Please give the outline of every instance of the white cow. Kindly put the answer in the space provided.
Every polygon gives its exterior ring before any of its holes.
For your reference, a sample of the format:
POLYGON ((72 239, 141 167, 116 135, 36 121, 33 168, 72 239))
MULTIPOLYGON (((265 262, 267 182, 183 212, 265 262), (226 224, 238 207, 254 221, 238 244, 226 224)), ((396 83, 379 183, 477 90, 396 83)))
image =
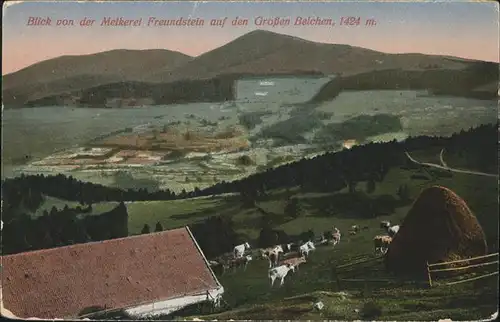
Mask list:
POLYGON ((378 235, 380 236, 375 236, 373 240, 375 249, 374 248, 375 254, 380 253, 385 254, 387 251, 392 241, 392 238, 389 236, 384 235, 384 236, 378 235))
POLYGON ((334 246, 338 244, 340 242, 341 236, 340 230, 338 228, 334 227, 333 234, 332 233, 333 238, 332 241, 334 246))
POLYGON ((282 247, 281 245, 277 245, 275 246, 263 249, 260 249, 260 253, 262 258, 269 258, 269 255, 274 252, 279 253, 279 252, 283 253, 284 252, 282 247))
POLYGON ((245 244, 241 244, 234 247, 234 251, 233 253, 235 258, 239 258, 243 257, 244 254, 246 250, 250 249, 250 246, 248 242, 243 243, 245 244))
POLYGON ((392 226, 388 228, 387 227, 387 231, 390 237, 394 237, 398 232, 400 228, 400 226, 398 225, 394 225, 396 226, 392 226))
POLYGON ((295 267, 293 265, 289 264, 285 264, 278 267, 273 268, 269 270, 268 274, 269 280, 270 278, 271 287, 273 286, 276 279, 279 278, 280 280, 280 285, 281 287, 284 283, 284 279, 290 270, 295 271, 295 267))
POLYGON ((398 233, 400 226, 398 225, 391 226, 391 223, 388 221, 382 221, 381 223, 381 227, 386 229, 387 232, 390 237, 394 237, 396 233, 398 233))
POLYGON ((299 252, 300 256, 308 257, 309 252, 316 249, 314 245, 310 240, 299 247, 299 252))

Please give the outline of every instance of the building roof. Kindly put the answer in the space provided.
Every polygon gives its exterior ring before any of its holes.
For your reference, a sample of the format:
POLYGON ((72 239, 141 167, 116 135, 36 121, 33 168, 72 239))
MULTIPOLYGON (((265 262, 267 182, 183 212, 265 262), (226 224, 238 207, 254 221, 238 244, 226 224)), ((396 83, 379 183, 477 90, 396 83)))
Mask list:
POLYGON ((2 257, 2 273, 3 303, 5 307, 17 316, 24 318, 35 317, 48 319, 77 317, 83 310, 98 306, 107 309, 122 309, 211 290, 221 287, 189 229, 189 227, 130 237, 15 254, 2 257))

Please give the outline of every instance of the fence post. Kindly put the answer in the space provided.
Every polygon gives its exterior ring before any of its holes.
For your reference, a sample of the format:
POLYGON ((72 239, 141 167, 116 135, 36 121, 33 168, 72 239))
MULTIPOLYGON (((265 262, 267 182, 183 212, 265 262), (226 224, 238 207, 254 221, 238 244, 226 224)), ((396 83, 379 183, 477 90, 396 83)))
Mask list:
POLYGON ((428 261, 426 263, 427 275, 428 279, 429 287, 432 288, 432 281, 431 274, 428 261))

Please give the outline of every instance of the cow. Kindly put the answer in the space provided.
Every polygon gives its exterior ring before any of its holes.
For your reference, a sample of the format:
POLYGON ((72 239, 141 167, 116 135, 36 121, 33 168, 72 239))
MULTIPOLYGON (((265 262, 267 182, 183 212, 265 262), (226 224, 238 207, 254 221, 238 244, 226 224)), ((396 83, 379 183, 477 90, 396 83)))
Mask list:
POLYGON ((283 253, 283 247, 280 245, 275 245, 277 246, 269 247, 264 249, 260 249, 260 252, 261 258, 268 258, 270 253, 275 252, 279 253, 279 252, 283 253))
POLYGON ((310 251, 311 251, 316 249, 314 245, 310 240, 299 247, 299 254, 307 258, 310 251))
POLYGON ((284 243, 286 244, 282 244, 281 246, 284 253, 292 252, 291 251, 292 249, 292 245, 294 244, 290 243, 284 243))
POLYGON ((390 237, 393 237, 398 233, 400 226, 398 225, 391 226, 391 223, 388 221, 382 221, 381 224, 381 228, 385 229, 390 237))
POLYGON ((390 237, 394 237, 398 232, 400 228, 399 224, 394 226, 388 227, 387 230, 388 234, 390 237))
POLYGON ((246 255, 246 256, 234 259, 229 262, 229 267, 233 269, 233 271, 238 268, 240 267, 244 267, 244 270, 246 270, 247 266, 250 261, 252 261, 252 256, 250 255, 246 255))
POLYGON ((284 252, 283 249, 282 245, 277 245, 263 249, 260 249, 260 251, 262 258, 267 258, 270 253, 274 251, 279 252, 284 252))
POLYGON ((384 236, 379 235, 377 236, 375 236, 373 240, 374 242, 374 250, 375 254, 380 253, 385 254, 387 251, 391 242, 392 242, 392 238, 390 236, 382 235, 384 236))
POLYGON ((248 242, 245 242, 245 243, 235 246, 233 252, 234 258, 239 258, 243 257, 244 254, 246 250, 250 249, 250 246, 248 242))
POLYGON ((280 254, 284 254, 283 248, 281 245, 277 245, 272 247, 260 250, 261 258, 267 258, 269 261, 269 268, 271 268, 277 265, 279 260, 280 254))
POLYGON ((272 268, 278 266, 278 265, 280 254, 282 254, 283 253, 276 250, 275 250, 271 252, 270 252, 268 256, 269 264, 269 268, 272 268))
POLYGON ((391 226, 391 223, 388 221, 381 221, 380 224, 380 228, 385 229, 386 229, 391 226))
POLYGON ((339 229, 335 227, 334 226, 332 237, 332 242, 334 246, 338 244, 340 242, 341 234, 339 229))
POLYGON ((272 288, 273 286, 275 281, 278 277, 280 280, 280 285, 281 287, 284 283, 284 279, 287 275, 290 270, 295 271, 295 267, 290 264, 287 264, 272 268, 268 271, 268 275, 270 282, 272 288))
POLYGON ((297 270, 299 269, 299 265, 303 263, 306 263, 306 258, 304 257, 292 257, 294 258, 290 258, 283 260, 281 264, 284 265, 290 264, 291 265, 297 270))

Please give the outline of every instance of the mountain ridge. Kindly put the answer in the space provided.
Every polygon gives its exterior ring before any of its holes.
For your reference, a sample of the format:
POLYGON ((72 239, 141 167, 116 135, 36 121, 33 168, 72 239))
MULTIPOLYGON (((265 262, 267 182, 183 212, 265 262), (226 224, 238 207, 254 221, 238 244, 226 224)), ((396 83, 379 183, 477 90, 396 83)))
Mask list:
MULTIPOLYGON (((51 101, 50 97, 60 95, 77 99, 87 89, 101 85, 126 82, 141 82, 156 87, 160 84, 165 88, 165 84, 189 86, 189 81, 212 80, 219 78, 231 78, 227 75, 253 75, 314 74, 350 76, 370 72, 399 69, 404 70, 462 70, 479 61, 450 56, 429 55, 417 53, 392 54, 344 44, 335 44, 321 43, 294 36, 261 30, 254 30, 235 39, 219 47, 194 57, 175 51, 164 49, 151 49, 141 50, 119 49, 84 55, 66 55, 36 63, 21 70, 3 76, 3 103, 9 108, 13 106, 22 107, 33 101, 40 102, 51 101)), ((202 92, 196 91, 196 95, 202 95, 202 92)), ((196 96, 189 99, 196 102, 196 96)), ((227 93, 221 96, 227 98, 227 93)))

